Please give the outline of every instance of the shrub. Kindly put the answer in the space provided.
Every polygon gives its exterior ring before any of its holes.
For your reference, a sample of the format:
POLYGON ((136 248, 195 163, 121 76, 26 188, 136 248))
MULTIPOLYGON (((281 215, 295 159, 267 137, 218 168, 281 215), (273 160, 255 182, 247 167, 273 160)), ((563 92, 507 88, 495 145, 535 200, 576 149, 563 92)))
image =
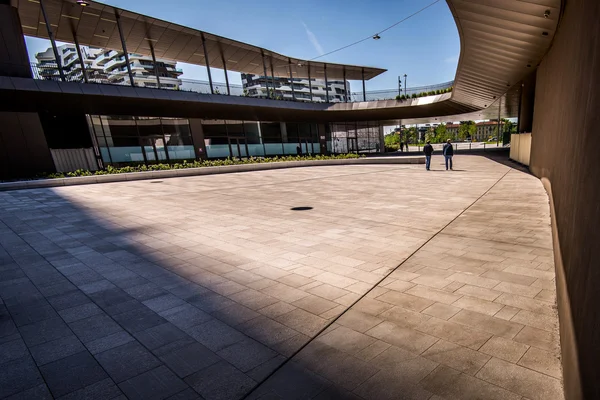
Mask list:
POLYGON ((397 101, 402 100, 402 96, 401 95, 397 95, 395 98, 397 101))
POLYGON ((170 164, 132 165, 121 167, 116 167, 109 165, 103 170, 93 172, 81 169, 71 172, 46 174, 38 177, 44 179, 54 179, 58 178, 114 174, 140 172, 179 169, 226 166, 233 165, 263 163, 311 160, 353 159, 365 156, 350 153, 330 156, 318 154, 307 156, 286 156, 264 157, 250 157, 242 160, 229 158, 221 160, 197 160, 189 161, 185 160, 179 163, 170 164))
POLYGON ((413 93, 411 97, 411 98, 415 99, 413 98, 417 98, 417 94, 415 93, 413 93))

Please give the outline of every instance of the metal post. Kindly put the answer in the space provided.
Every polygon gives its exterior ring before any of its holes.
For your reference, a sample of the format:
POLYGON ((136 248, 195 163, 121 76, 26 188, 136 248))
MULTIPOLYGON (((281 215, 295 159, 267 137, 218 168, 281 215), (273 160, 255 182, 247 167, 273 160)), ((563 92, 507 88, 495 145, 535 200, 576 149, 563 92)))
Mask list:
POLYGON ((405 94, 408 98, 407 87, 406 81, 407 75, 407 74, 405 74, 404 77, 404 88, 405 94))
POLYGON ((206 65, 209 82, 211 94, 214 94, 214 91, 212 79, 209 62, 208 55, 204 33, 201 33, 201 36, 204 54, 206 65))
POLYGON ((48 20, 44 5, 42 0, 39 1, 42 13, 46 26, 48 35, 52 45, 53 51, 59 72, 60 77, 62 82, 66 80, 62 67, 61 59, 60 59, 58 51, 54 37, 49 20, 48 20))
POLYGON ((118 12, 119 11, 115 9, 115 16, 120 37, 124 54, 131 86, 135 86, 134 81, 133 74, 131 68, 129 59, 128 52, 123 34, 121 25, 120 20, 120 16, 118 12))
POLYGON ((498 126, 497 139, 497 148, 499 145, 499 140, 501 132, 501 121, 500 116, 501 118, 501 113, 502 97, 500 97, 499 100, 499 106, 498 119, 498 123, 497 128, 498 126))
POLYGON ((400 97, 402 90, 402 83, 401 76, 399 76, 398 79, 398 91, 400 97))
POLYGON ((325 84, 326 98, 326 102, 329 103, 329 97, 328 82, 327 75, 326 64, 324 64, 324 72, 325 84))
POLYGON ((266 63, 264 53, 265 52, 261 49, 262 58, 263 62, 263 68, 265 81, 267 96, 267 98, 270 98, 269 87, 267 72, 266 63))
POLYGON ((290 77, 290 84, 292 91, 292 98, 294 101, 296 100, 295 95, 295 91, 293 81, 292 67, 291 60, 292 59, 288 58, 288 62, 290 77))
POLYGON ((313 101, 313 97, 312 84, 310 70, 310 63, 307 64, 308 70, 308 77, 309 83, 310 99, 311 103, 313 101))
POLYGON ((85 63, 83 59, 79 43, 76 34, 75 30, 73 30, 73 37, 76 48, 82 71, 83 78, 85 83, 88 83, 88 79, 87 72, 85 67, 85 63))
POLYGON ((362 68, 362 78, 363 96, 363 101, 366 101, 366 90, 364 74, 364 68, 362 68))
POLYGON ((221 55, 223 66, 226 84, 227 90, 227 95, 231 95, 230 91, 230 87, 228 77, 227 71, 225 58, 221 46, 219 49, 221 53, 221 55))
POLYGON ((149 44, 149 45, 153 62, 155 75, 156 76, 157 84, 157 88, 160 89, 161 87, 160 79, 158 71, 157 61, 156 59, 154 50, 153 45, 150 41, 149 44))
POLYGON ((274 74, 274 70, 272 58, 271 56, 270 60, 271 76, 272 80, 273 92, 273 97, 274 99, 278 98, 276 96, 275 90, 276 92, 276 86, 274 74))
POLYGON ((343 66, 343 73, 344 91, 344 98, 345 102, 348 102, 348 95, 346 79, 346 73, 345 66, 343 66))

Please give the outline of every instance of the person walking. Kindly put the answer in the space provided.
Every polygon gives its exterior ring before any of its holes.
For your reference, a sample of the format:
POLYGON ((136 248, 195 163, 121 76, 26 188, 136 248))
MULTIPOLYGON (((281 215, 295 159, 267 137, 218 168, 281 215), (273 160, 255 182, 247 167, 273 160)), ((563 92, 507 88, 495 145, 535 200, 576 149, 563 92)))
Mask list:
POLYGON ((434 150, 429 140, 426 143, 426 144, 423 149, 424 155, 425 153, 426 163, 426 170, 430 171, 431 157, 434 150))
POLYGON ((453 156, 453 147, 450 139, 447 139, 447 143, 443 146, 443 154, 445 158, 445 162, 446 170, 451 169, 449 170, 453 170, 452 158, 453 156))

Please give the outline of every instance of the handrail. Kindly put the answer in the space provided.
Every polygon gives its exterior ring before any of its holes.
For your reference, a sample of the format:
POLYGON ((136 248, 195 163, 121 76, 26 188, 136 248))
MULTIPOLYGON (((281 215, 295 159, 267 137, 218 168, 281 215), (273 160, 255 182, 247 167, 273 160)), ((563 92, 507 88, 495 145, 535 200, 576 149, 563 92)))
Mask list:
MULTIPOLYGON (((454 81, 449 81, 443 83, 425 86, 411 87, 402 90, 396 89, 367 91, 364 97, 362 91, 350 92, 348 102, 362 102, 366 97, 366 101, 389 100, 397 99, 402 96, 411 98, 444 93, 451 91, 453 87, 454 81)), ((211 94, 211 89, 209 81, 177 78, 161 78, 160 89, 194 92, 204 94, 211 94), (173 80, 176 80, 177 84, 172 84, 173 80)), ((97 69, 86 66, 86 73, 89 83, 120 85, 130 85, 128 78, 123 70, 115 69, 109 72, 104 69, 97 69)), ((32 63, 31 67, 34 79, 60 81, 57 64, 51 63, 32 63)), ((291 91, 275 91, 273 98, 280 100, 306 102, 310 102, 310 95, 304 91, 296 90, 293 96, 291 91)), ((71 63, 68 68, 62 67, 67 82, 85 82, 80 63, 71 63)), ((257 97, 265 98, 267 94, 253 95, 240 84, 229 84, 229 92, 234 96, 257 97)), ((134 82, 135 86, 142 87, 159 88, 158 84, 151 81, 150 76, 138 76, 140 81, 134 82)), ((228 91, 227 84, 212 81, 212 93, 226 95, 228 91)), ((343 95, 334 98, 334 94, 330 94, 330 103, 344 102, 343 95)), ((313 95, 312 102, 325 102, 322 98, 313 95)))

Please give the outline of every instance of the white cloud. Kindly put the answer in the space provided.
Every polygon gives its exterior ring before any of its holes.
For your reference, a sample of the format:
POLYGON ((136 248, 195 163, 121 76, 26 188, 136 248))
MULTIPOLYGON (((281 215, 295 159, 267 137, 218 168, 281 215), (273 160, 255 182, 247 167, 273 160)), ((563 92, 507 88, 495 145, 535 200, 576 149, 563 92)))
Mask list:
POLYGON ((455 56, 449 57, 444 60, 445 63, 458 63, 459 57, 459 55, 457 55, 455 56))
POLYGON ((304 27, 309 40, 314 47, 315 49, 318 53, 320 55, 324 54, 324 52, 323 48, 314 34, 302 20, 302 23, 304 27))

